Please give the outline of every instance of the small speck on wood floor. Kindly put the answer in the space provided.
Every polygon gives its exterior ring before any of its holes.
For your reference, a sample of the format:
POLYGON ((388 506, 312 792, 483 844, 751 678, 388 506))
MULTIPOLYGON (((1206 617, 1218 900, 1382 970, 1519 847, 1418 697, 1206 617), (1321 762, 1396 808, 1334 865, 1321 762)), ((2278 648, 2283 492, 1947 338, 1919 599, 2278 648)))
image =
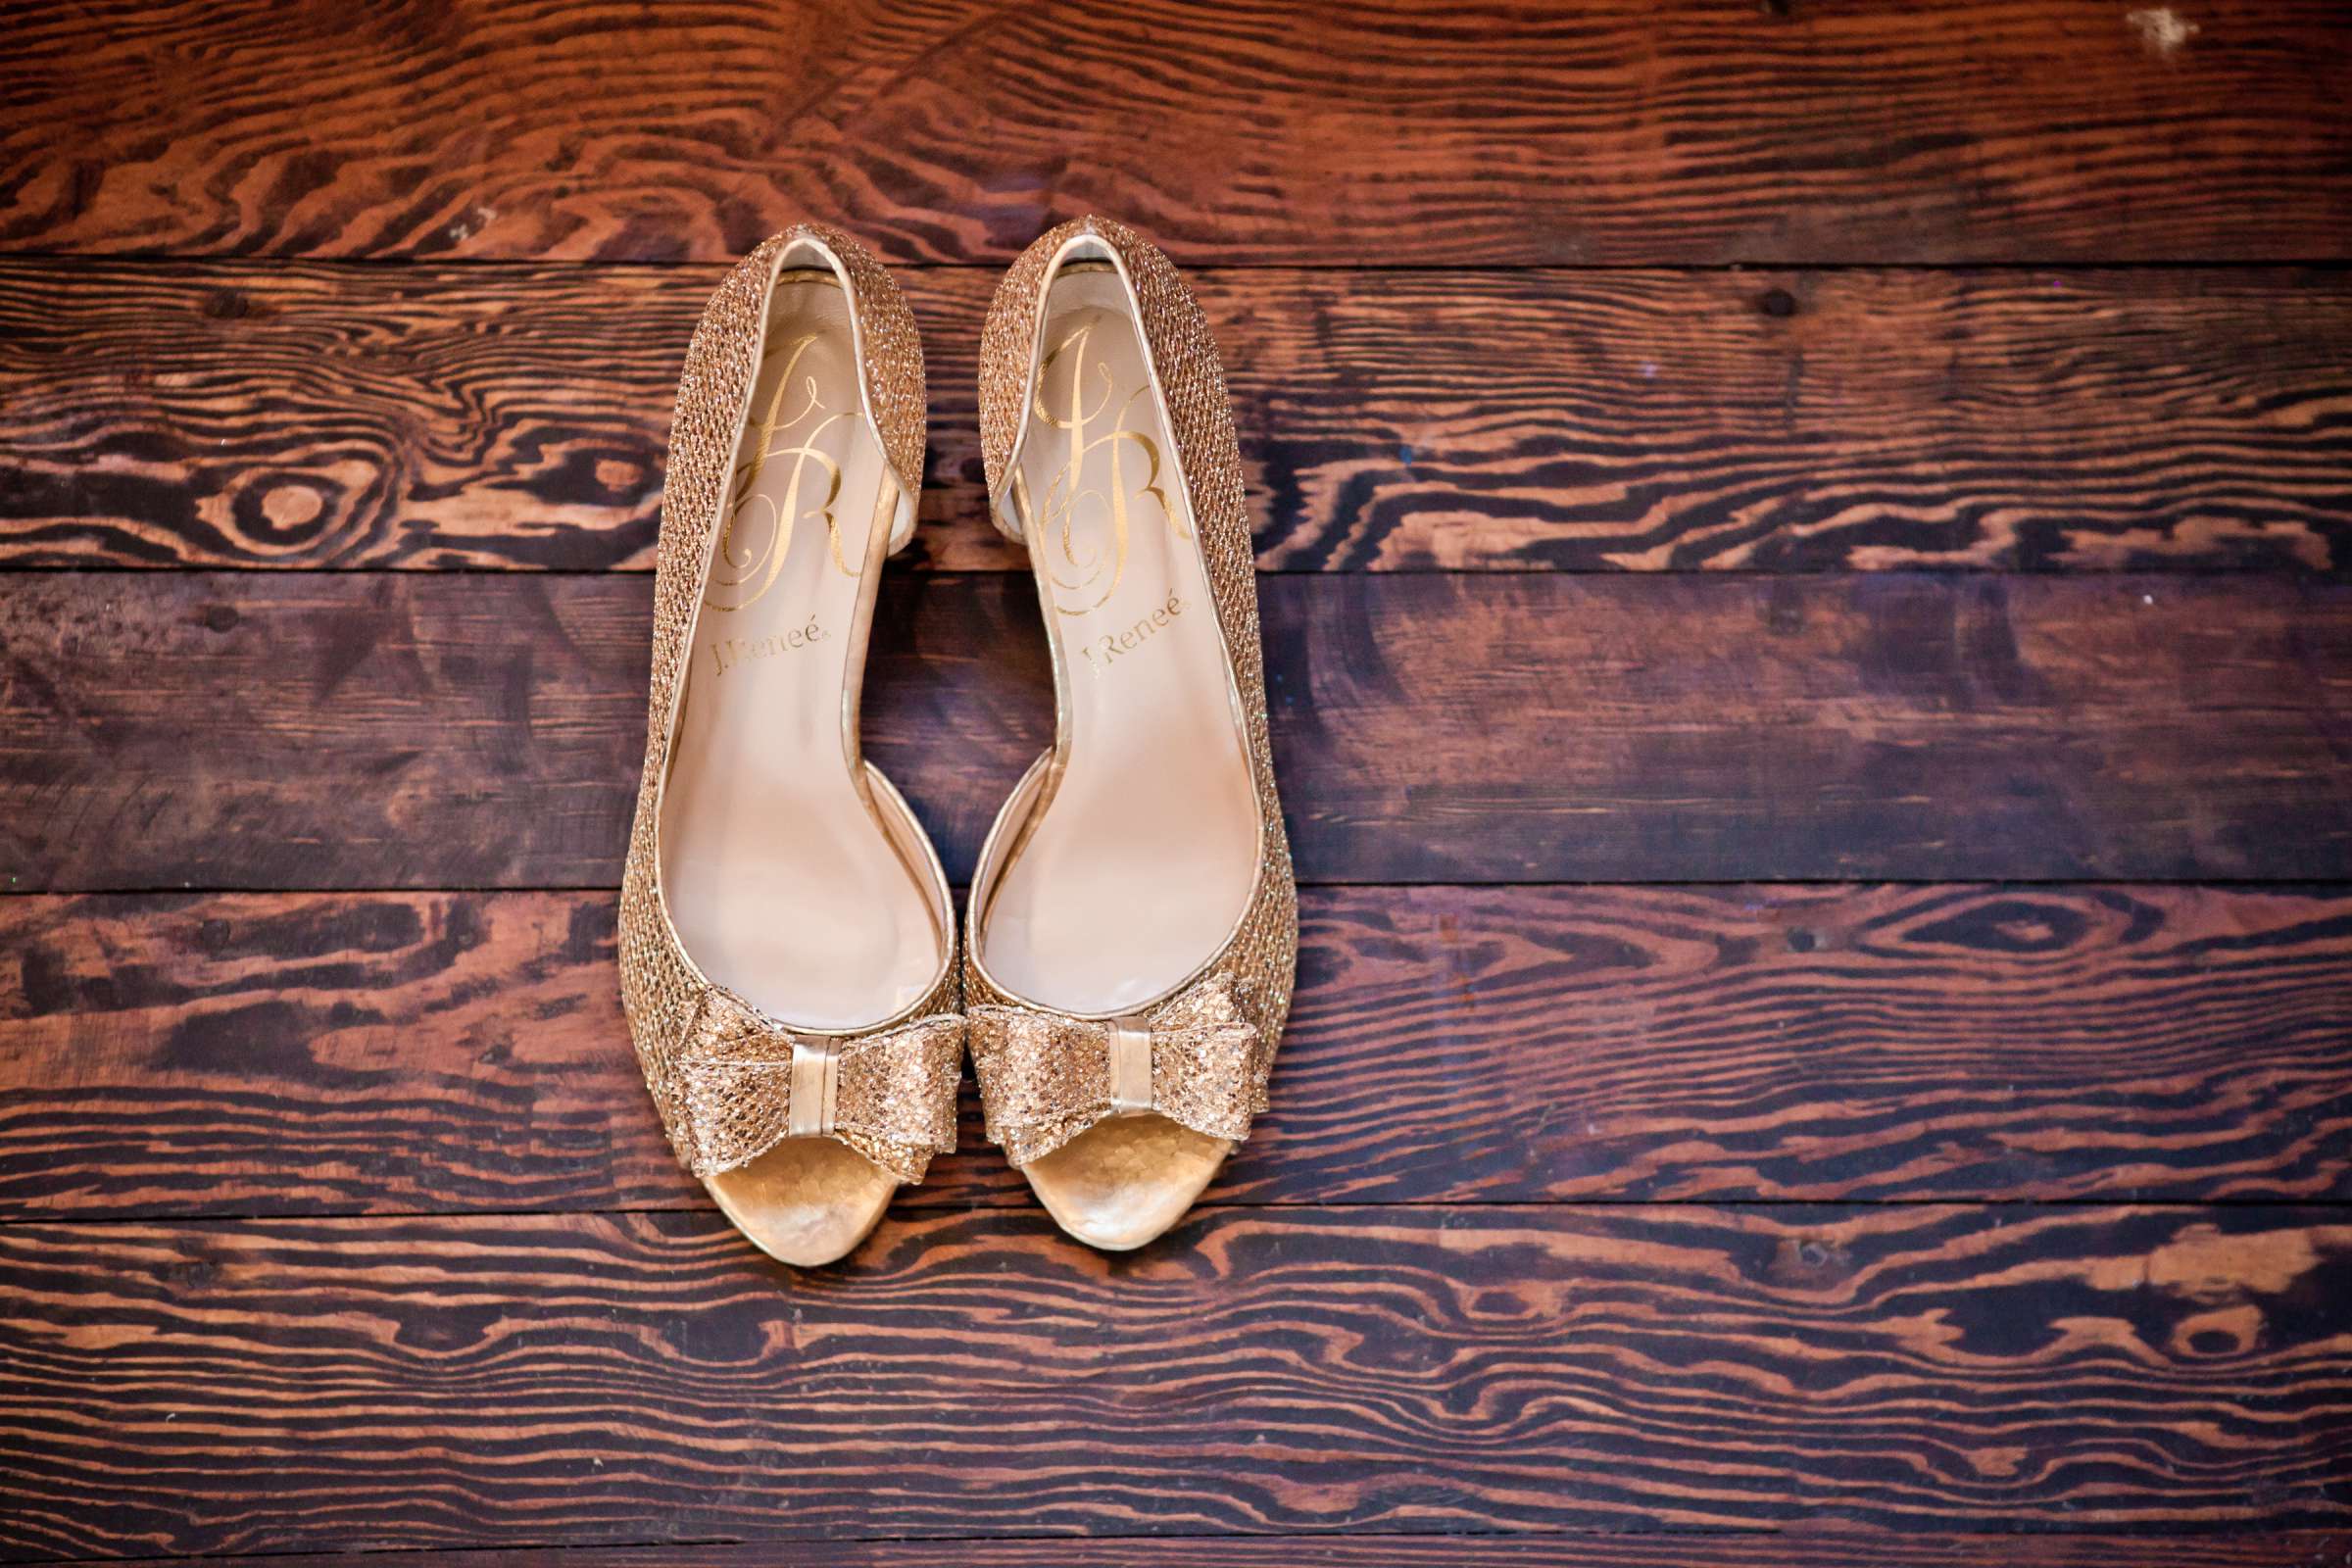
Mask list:
POLYGON ((1482 4, 755 5, 224 6, 15 7, 0 85, 0 1559, 464 1565, 1263 1568, 2262 1568, 2352 1557, 2352 19, 2323 0, 1482 4), (728 260, 804 217, 861 235, 905 282, 933 368, 923 530, 883 592, 867 737, 960 874, 1050 721, 1049 676, 1022 564, 985 524, 972 381, 978 322, 1001 268, 1045 226, 1090 210, 1128 219, 1186 269, 1225 349, 1259 544, 1275 743, 1303 884, 1299 1000, 1262 1131, 1171 1237, 1120 1258, 1061 1239, 977 1129, 841 1268, 798 1276, 753 1252, 666 1157, 617 1012, 612 906, 642 736, 651 564, 669 406, 690 325, 728 260))

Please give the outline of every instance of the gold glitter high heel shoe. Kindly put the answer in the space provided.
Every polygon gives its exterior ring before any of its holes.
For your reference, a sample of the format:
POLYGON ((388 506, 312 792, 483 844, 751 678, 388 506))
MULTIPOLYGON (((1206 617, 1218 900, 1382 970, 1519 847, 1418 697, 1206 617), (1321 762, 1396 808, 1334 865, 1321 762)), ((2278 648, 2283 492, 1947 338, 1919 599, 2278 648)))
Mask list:
POLYGON ((991 831, 971 883, 965 975, 973 1054, 992 1141, 1000 1143, 1064 1230, 1099 1249, 1134 1249, 1162 1233, 1187 1210, 1257 1114, 1295 983, 1297 894, 1269 753, 1253 557, 1230 405, 1208 326, 1164 256, 1120 223, 1090 218, 1046 233, 1011 268, 987 318, 981 361, 982 440, 996 523, 1028 547, 1052 655, 1056 700, 1055 744, 1021 779, 991 831))
POLYGON ((658 551, 649 738, 618 914, 623 1005, 647 1081, 676 1153, 753 1243, 788 1264, 812 1265, 839 1258, 874 1228, 898 1184, 920 1181, 934 1152, 953 1149, 961 1053, 951 895, 938 858, 899 794, 860 754, 858 695, 883 557, 911 539, 924 447, 923 369, 913 323, 890 278, 860 246, 830 230, 804 224, 766 241, 737 267, 711 300, 688 350, 673 423, 658 551))

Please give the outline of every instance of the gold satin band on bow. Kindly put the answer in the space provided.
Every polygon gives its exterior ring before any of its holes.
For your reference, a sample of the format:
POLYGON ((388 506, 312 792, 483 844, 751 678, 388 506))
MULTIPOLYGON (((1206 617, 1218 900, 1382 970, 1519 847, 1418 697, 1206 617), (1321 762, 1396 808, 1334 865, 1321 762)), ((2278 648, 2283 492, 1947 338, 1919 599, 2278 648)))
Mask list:
POLYGON ((970 1008, 969 1038, 991 1140, 1001 1145, 1015 1167, 1028 1165, 1114 1113, 1151 1109, 1207 1137, 1238 1141, 1248 1137, 1253 1116, 1264 1107, 1268 1060, 1257 1030, 1240 1009, 1230 978, 1220 975, 1201 982, 1141 1019, 1091 1020, 1017 1006, 984 1005, 970 1008))
POLYGON ((888 1031, 858 1037, 795 1034, 724 988, 714 986, 705 995, 672 1057, 693 1172, 705 1178, 748 1163, 789 1136, 830 1136, 906 1183, 921 1181, 933 1153, 954 1151, 964 1019, 946 1013, 919 1018, 888 1031))

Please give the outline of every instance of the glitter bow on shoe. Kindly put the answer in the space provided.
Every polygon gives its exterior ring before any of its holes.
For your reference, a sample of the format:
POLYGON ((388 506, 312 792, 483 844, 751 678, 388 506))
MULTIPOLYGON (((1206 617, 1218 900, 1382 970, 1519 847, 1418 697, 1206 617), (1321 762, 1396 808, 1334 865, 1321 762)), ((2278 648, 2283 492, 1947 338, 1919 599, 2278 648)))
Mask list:
POLYGON ((1207 1137, 1238 1141, 1248 1136, 1253 1116, 1264 1107, 1268 1067, 1258 1029, 1241 1011, 1230 977, 1212 976, 1149 1014, 1094 1020, 1012 1005, 980 1005, 969 1010, 969 1035, 990 1139, 1003 1147, 1015 1167, 1028 1165, 1112 1114, 1154 1111, 1207 1137))
POLYGON ((744 1165, 788 1137, 833 1137, 906 1183, 921 1181, 933 1152, 953 1152, 964 1019, 950 1012, 921 1017, 887 1031, 849 1037, 789 1031, 723 987, 711 986, 697 1006, 672 1062, 693 1173, 706 1177, 744 1165))

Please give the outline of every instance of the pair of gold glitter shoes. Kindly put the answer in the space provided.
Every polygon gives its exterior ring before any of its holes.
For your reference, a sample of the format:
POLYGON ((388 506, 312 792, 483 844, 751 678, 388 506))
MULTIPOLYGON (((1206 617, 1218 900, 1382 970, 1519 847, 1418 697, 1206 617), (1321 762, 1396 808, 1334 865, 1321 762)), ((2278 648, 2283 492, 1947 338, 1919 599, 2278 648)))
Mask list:
POLYGON ((676 408, 658 552, 649 736, 619 911, 621 993, 641 1064, 674 1150, 750 1240, 789 1264, 831 1262, 871 1232, 894 1192, 955 1147, 961 1055, 970 1048, 989 1131, 1065 1231, 1104 1250, 1138 1247, 1176 1223, 1260 1111, 1296 971, 1296 891, 1269 755, 1253 563, 1229 399, 1206 323, 1164 256, 1120 224, 1092 218, 1049 231, 1019 259, 999 289, 982 337, 980 412, 992 518, 1028 549, 1054 668, 1055 737, 1003 808, 974 869, 961 954, 945 871, 904 799, 860 752, 858 696, 882 561, 912 538, 925 439, 922 350, 897 287, 865 250, 834 230, 802 224, 761 244, 713 297, 689 349, 676 408))

